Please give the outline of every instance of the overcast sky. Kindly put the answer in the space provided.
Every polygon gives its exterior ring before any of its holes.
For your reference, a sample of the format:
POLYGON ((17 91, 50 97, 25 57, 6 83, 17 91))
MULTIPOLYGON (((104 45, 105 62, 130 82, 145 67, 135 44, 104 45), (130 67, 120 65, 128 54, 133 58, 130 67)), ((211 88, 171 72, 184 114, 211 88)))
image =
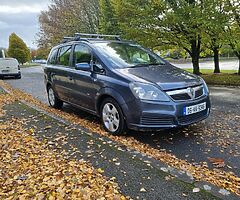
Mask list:
POLYGON ((51 0, 0 0, 0 47, 8 47, 8 38, 11 33, 14 32, 19 36, 26 42, 29 47, 36 47, 36 43, 35 45, 34 42, 36 38, 36 33, 39 31, 38 18, 41 10, 46 10, 48 5, 51 0))

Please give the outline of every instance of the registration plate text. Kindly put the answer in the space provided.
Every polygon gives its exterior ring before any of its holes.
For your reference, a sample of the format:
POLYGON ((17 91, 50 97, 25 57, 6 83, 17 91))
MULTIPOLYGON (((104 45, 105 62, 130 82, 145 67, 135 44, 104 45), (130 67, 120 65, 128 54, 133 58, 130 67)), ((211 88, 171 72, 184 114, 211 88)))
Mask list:
POLYGON ((187 107, 184 108, 184 115, 189 115, 200 112, 206 110, 207 106, 205 101, 204 103, 199 104, 187 107))

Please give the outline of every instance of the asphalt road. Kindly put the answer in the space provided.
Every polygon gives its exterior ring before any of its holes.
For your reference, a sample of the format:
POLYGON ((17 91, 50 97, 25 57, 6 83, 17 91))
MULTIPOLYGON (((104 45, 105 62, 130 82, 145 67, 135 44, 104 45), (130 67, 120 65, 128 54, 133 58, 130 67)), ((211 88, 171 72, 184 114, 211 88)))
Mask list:
MULTIPOLYGON (((212 106, 212 111, 210 116, 207 120, 183 129, 176 129, 167 131, 155 132, 139 132, 129 131, 128 134, 137 140, 147 144, 157 149, 164 149, 168 152, 170 152, 179 158, 184 159, 195 165, 202 163, 206 165, 210 168, 213 168, 213 164, 209 162, 209 158, 220 158, 224 160, 226 165, 221 169, 228 171, 233 171, 236 175, 240 176, 240 106, 240 88, 214 87, 210 87, 212 106)), ((13 86, 32 95, 40 100, 44 103, 47 103, 45 88, 43 81, 43 72, 41 67, 34 67, 30 68, 26 68, 22 69, 22 80, 6 80, 6 82, 13 86)), ((77 114, 81 118, 85 118, 99 122, 97 118, 74 108, 68 105, 64 106, 64 111, 77 114)))

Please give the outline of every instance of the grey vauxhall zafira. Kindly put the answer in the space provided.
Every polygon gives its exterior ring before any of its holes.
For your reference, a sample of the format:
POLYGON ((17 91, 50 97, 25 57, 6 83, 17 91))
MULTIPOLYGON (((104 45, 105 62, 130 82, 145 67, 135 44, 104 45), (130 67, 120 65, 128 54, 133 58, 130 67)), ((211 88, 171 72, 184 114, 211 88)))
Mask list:
POLYGON ((73 37, 66 37, 63 42, 51 50, 46 67, 44 69, 46 87, 50 106, 57 108, 61 108, 65 102, 82 109, 101 118, 104 128, 109 132, 116 135, 124 132, 126 128, 137 130, 159 130, 163 129, 189 125, 203 120, 209 116, 210 110, 210 104, 208 87, 202 78, 178 68, 172 65, 154 53, 132 42, 121 40, 118 36, 112 35, 82 34, 78 33, 73 37))

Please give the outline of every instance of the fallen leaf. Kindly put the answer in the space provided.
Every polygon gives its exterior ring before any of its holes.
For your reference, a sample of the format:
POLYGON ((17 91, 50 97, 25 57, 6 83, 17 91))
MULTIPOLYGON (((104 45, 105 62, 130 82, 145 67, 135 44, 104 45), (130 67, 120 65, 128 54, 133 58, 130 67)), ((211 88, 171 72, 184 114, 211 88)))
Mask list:
POLYGON ((140 191, 141 192, 147 192, 145 188, 141 188, 140 191))
POLYGON ((194 188, 193 191, 193 193, 197 193, 200 192, 200 188, 194 188))
POLYGON ((208 157, 208 159, 214 166, 215 167, 220 168, 225 167, 225 163, 223 159, 218 158, 214 158, 208 157))

